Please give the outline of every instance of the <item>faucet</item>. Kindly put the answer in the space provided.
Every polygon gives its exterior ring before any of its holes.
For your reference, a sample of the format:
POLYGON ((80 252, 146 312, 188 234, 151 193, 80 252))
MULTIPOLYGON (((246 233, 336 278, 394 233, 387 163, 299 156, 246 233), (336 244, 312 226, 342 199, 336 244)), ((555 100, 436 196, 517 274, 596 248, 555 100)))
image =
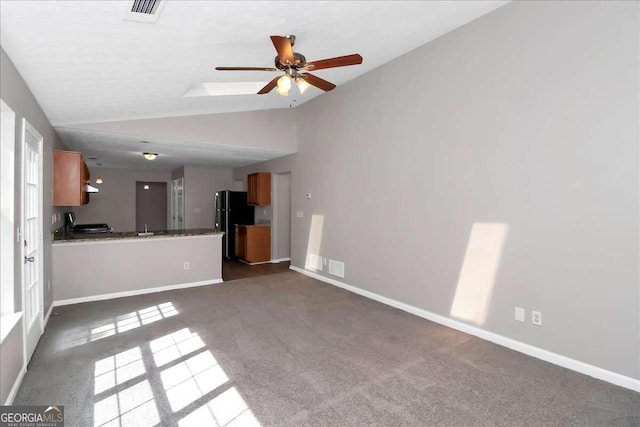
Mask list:
POLYGON ((144 232, 147 233, 148 232, 147 228, 147 224, 145 222, 144 232))

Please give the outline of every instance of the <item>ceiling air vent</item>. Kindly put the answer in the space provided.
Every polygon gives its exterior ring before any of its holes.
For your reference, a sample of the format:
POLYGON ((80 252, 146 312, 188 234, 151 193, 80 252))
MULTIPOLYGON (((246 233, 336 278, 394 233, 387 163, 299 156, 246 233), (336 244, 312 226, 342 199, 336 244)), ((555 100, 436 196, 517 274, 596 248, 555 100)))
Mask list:
POLYGON ((149 23, 154 23, 156 22, 163 7, 166 1, 164 0, 131 0, 127 2, 127 12, 125 18, 125 20, 149 23))

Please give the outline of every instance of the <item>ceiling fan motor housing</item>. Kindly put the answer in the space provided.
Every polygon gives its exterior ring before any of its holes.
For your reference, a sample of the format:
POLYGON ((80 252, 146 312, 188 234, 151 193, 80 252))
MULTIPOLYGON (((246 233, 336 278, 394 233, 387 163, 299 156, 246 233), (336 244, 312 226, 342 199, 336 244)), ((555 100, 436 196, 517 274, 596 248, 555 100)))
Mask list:
POLYGON ((303 67, 307 63, 305 56, 294 51, 294 64, 282 64, 277 55, 274 60, 275 67, 280 70, 286 70, 290 68, 298 69, 303 67))

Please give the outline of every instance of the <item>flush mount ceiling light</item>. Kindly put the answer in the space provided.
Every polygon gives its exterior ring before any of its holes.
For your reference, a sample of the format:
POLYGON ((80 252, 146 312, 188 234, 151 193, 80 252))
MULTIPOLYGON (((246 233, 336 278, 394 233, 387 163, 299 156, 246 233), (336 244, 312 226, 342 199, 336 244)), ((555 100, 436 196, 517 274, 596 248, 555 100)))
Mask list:
POLYGON ((152 153, 146 152, 144 153, 143 154, 144 158, 148 160, 154 160, 156 159, 158 155, 157 153, 152 153))
POLYGON ((103 183, 103 179, 100 177, 98 177, 95 182, 97 183, 95 184, 101 184, 103 183))
POLYGON ((271 36, 271 40, 278 54, 275 58, 275 68, 271 67, 215 67, 219 71, 284 71, 284 75, 273 79, 260 90, 257 94, 266 94, 275 88, 280 95, 287 96, 293 79, 302 94, 312 85, 322 90, 327 91, 333 90, 336 85, 307 72, 310 71, 361 64, 363 60, 359 54, 354 54, 310 62, 307 62, 305 56, 292 50, 296 39, 294 35, 287 36, 271 36))
POLYGON ((143 187, 144 190, 149 190, 149 185, 147 184, 146 183, 143 187))

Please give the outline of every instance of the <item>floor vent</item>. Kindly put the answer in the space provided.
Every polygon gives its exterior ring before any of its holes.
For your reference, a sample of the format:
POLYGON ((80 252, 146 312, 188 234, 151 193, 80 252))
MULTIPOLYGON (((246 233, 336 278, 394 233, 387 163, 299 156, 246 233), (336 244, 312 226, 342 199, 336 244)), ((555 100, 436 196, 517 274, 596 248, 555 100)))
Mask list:
POLYGON ((147 23, 155 23, 157 20, 163 7, 167 0, 131 0, 127 2, 127 12, 124 18, 126 20, 147 23))

